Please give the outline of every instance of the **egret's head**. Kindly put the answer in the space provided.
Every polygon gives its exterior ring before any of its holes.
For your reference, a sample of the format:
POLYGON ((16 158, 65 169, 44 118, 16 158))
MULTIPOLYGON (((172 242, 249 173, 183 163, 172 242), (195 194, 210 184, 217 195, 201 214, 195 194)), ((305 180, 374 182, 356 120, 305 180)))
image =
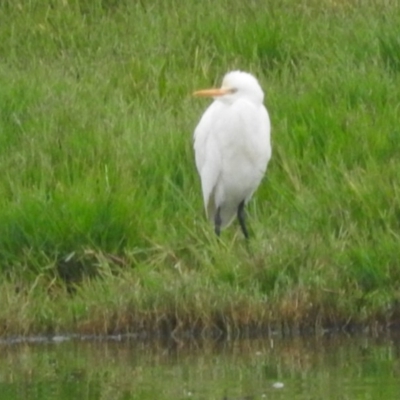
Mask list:
POLYGON ((194 92, 194 96, 205 97, 211 97, 226 102, 231 103, 240 98, 247 98, 256 103, 262 103, 264 98, 264 94, 256 78, 252 75, 248 73, 240 71, 233 71, 226 74, 223 79, 222 86, 218 88, 202 90, 194 92))

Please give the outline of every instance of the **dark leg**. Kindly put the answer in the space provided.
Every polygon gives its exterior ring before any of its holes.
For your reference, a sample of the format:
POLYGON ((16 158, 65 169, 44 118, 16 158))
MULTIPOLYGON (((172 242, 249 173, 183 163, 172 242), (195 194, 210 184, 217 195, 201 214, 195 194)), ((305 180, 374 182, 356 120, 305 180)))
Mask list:
POLYGON ((215 215, 214 219, 215 227, 215 232, 217 236, 220 236, 221 226, 222 222, 220 214, 220 207, 218 207, 218 208, 215 215))
POLYGON ((249 239, 249 235, 246 227, 245 220, 245 204, 244 200, 239 204, 237 214, 241 229, 246 239, 249 239))

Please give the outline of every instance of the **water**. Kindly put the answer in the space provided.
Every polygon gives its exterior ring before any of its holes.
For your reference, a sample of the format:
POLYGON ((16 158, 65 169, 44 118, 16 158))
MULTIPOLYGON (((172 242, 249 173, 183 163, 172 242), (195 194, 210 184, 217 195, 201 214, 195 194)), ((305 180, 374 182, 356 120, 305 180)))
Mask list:
POLYGON ((62 341, 56 342, 0 344, 0 400, 29 399, 57 399, 61 400, 94 399, 124 400, 131 399, 202 399, 206 400, 241 399, 308 399, 342 399, 400 399, 400 339, 395 337, 378 338, 364 337, 353 338, 332 336, 323 338, 312 338, 247 340, 230 342, 185 342, 91 341, 62 341))

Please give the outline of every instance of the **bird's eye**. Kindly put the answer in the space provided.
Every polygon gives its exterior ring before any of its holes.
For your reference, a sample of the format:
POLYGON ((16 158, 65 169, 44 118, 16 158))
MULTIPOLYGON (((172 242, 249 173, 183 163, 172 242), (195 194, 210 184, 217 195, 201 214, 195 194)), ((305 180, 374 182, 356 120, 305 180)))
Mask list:
POLYGON ((229 92, 232 94, 236 93, 238 90, 239 89, 234 88, 230 88, 229 92))

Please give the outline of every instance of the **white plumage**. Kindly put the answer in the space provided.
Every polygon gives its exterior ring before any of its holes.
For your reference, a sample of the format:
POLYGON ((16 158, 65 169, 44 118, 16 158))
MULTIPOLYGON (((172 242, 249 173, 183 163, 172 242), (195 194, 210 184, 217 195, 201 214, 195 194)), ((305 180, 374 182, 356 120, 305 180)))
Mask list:
POLYGON ((216 232, 219 236, 221 229, 229 225, 237 213, 244 236, 248 237, 244 219, 244 207, 261 182, 271 156, 270 131, 270 121, 268 113, 263 104, 264 94, 256 78, 248 73, 240 71, 233 71, 225 75, 221 88, 197 91, 193 95, 213 97, 214 101, 206 110, 195 130, 194 137, 194 145, 196 164, 201 180, 203 199, 208 218, 214 222, 216 232))

